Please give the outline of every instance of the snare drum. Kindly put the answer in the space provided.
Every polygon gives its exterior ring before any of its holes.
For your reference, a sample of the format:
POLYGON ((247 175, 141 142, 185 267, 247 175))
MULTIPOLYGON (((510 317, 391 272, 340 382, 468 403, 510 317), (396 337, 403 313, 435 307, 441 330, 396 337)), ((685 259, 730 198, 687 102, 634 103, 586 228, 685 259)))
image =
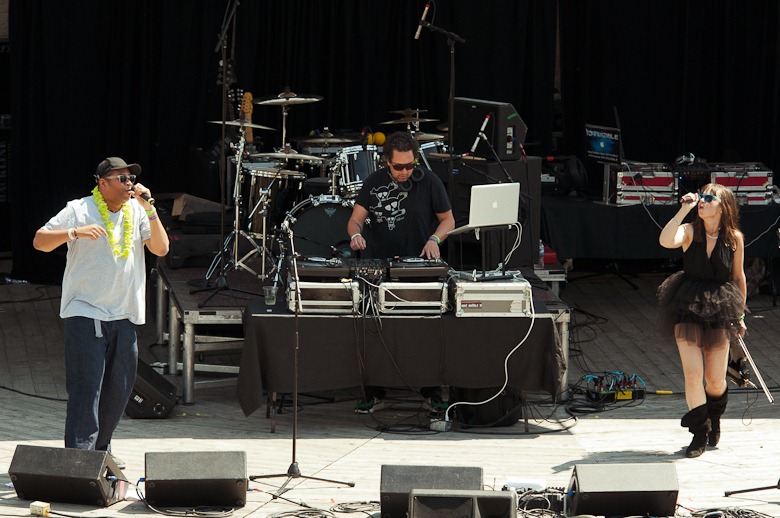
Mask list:
POLYGON ((345 247, 349 251, 349 237, 347 233, 347 223, 354 207, 354 202, 335 195, 311 196, 298 204, 287 214, 285 221, 292 231, 295 250, 296 253, 305 256, 334 257, 336 251, 345 247))
POLYGON ((272 228, 282 222, 286 213, 296 203, 303 181, 306 177, 305 173, 299 171, 284 169, 272 162, 253 162, 241 164, 247 186, 246 227, 249 233, 256 236, 262 233, 264 219, 268 228, 272 228))
POLYGON ((344 148, 337 154, 337 162, 341 168, 340 181, 340 190, 343 197, 348 198, 354 198, 358 193, 364 181, 367 177, 378 169, 379 160, 379 156, 377 152, 377 146, 373 145, 364 146, 353 146, 344 148))

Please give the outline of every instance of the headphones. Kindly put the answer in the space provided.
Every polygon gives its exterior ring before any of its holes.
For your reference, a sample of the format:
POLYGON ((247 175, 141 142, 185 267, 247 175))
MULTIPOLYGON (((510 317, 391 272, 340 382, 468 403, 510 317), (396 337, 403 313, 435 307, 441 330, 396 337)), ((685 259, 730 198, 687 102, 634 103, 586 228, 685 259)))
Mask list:
POLYGON ((403 182, 399 182, 394 179, 388 167, 388 174, 400 191, 407 192, 411 191, 414 184, 422 180, 425 175, 425 171, 419 167, 415 167, 412 172, 409 179, 403 182))

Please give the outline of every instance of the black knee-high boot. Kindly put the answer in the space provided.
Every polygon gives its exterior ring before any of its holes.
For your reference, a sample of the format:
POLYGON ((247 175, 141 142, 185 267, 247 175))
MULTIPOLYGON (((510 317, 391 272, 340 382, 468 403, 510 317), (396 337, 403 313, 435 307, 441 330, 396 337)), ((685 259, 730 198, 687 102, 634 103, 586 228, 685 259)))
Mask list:
POLYGON ((726 391, 720 396, 714 397, 707 394, 707 403, 706 403, 708 415, 711 422, 711 430, 708 436, 708 444, 711 448, 718 444, 720 437, 720 418, 725 411, 728 401, 728 387, 726 387, 726 391))
POLYGON ((686 450, 686 457, 690 458, 694 458, 703 454, 707 445, 709 432, 711 431, 711 424, 707 409, 707 404, 696 407, 685 414, 681 420, 681 426, 687 427, 693 435, 692 441, 686 450))

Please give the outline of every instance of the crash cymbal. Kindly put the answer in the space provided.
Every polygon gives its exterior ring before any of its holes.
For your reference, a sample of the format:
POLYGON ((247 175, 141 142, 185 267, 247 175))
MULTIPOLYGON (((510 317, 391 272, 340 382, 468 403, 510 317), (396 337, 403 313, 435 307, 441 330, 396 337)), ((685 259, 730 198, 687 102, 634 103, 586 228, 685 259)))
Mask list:
POLYGON ((414 115, 418 115, 417 116, 421 113, 427 112, 429 110, 425 109, 405 109, 401 110, 391 111, 388 113, 394 113, 403 115, 405 117, 410 117, 414 115))
MULTIPOLYGON (((275 131, 277 130, 274 128, 252 123, 249 123, 240 119, 235 119, 237 120, 225 121, 225 125, 229 126, 244 127, 256 129, 259 129, 275 131)), ((207 123, 218 124, 222 124, 222 121, 207 121, 207 123)))
POLYGON ((443 140, 445 136, 437 134, 432 134, 412 131, 411 133, 414 138, 419 142, 425 142, 443 140))
POLYGON ((315 144, 331 144, 356 142, 356 139, 341 137, 330 134, 322 134, 319 136, 302 137, 294 140, 302 143, 315 144))
POLYGON ((286 150, 284 152, 262 153, 249 154, 250 158, 269 158, 279 160, 298 160, 321 161, 325 158, 316 156, 298 153, 293 150, 286 150))
POLYGON ((431 122, 438 121, 438 119, 419 118, 413 117, 403 117, 403 118, 391 121, 382 122, 379 124, 403 124, 414 123, 431 122))
POLYGON ((280 106, 303 104, 317 102, 323 99, 323 96, 313 95, 299 95, 289 91, 290 90, 286 90, 276 96, 254 99, 252 102, 257 105, 280 106))

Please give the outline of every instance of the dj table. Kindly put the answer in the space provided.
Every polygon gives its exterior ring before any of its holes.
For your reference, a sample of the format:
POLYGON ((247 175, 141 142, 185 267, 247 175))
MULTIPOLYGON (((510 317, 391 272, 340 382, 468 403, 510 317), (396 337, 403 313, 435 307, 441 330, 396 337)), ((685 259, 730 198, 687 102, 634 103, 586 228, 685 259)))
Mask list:
POLYGON ((297 325, 299 337, 299 392, 309 392, 354 387, 364 384, 392 387, 415 387, 445 385, 467 388, 501 387, 504 380, 504 359, 531 329, 528 338, 512 355, 508 363, 509 386, 531 392, 546 392, 555 397, 565 385, 569 341, 556 326, 560 312, 535 301, 536 317, 456 317, 450 313, 440 316, 382 316, 381 320, 369 316, 293 314, 281 305, 266 307, 263 301, 252 301, 244 313, 245 341, 238 378, 238 398, 244 414, 248 416, 262 406, 265 394, 293 392, 293 359, 297 325))

